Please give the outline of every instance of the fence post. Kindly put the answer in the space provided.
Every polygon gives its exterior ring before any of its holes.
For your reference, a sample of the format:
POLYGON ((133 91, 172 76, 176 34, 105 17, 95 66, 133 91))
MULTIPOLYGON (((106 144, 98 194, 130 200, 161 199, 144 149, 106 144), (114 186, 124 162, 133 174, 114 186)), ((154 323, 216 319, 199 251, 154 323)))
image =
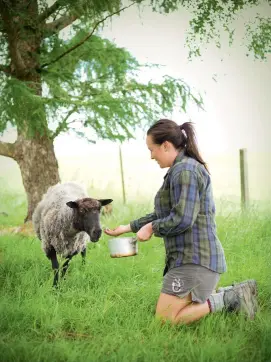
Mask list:
POLYGON ((242 210, 244 210, 248 207, 249 199, 248 179, 248 174, 247 155, 247 150, 245 149, 241 149, 239 150, 240 162, 240 171, 241 191, 241 206, 242 210))
POLYGON ((121 145, 119 145, 119 151, 120 167, 121 175, 122 189, 123 199, 123 203, 126 204, 126 200, 125 185, 124 176, 123 165, 122 154, 121 145))

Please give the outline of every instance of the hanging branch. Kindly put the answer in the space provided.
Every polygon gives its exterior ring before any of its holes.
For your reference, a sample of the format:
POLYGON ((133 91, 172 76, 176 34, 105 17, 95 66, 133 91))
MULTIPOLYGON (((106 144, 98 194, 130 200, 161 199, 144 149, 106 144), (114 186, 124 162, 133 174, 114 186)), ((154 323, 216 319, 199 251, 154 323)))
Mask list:
POLYGON ((51 137, 51 139, 55 139, 64 129, 65 131, 66 126, 68 125, 67 121, 70 116, 78 109, 78 106, 76 105, 68 112, 66 116, 59 124, 55 131, 51 137))
POLYGON ((138 2, 134 2, 128 6, 126 6, 122 8, 115 12, 108 15, 104 18, 97 22, 90 33, 83 39, 78 43, 73 46, 66 51, 50 62, 46 63, 41 66, 41 68, 47 67, 47 66, 52 64, 56 62, 80 46, 91 37, 99 25, 109 18, 129 8, 138 2))

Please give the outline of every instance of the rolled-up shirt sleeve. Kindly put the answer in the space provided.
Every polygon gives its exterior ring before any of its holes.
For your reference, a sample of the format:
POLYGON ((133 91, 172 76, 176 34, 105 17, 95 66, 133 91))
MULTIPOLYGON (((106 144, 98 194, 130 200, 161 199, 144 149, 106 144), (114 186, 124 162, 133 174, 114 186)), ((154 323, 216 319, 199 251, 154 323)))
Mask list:
POLYGON ((132 232, 136 233, 138 231, 145 225, 157 219, 157 216, 155 212, 148 214, 147 215, 136 220, 130 222, 130 225, 132 232))
POLYGON ((187 170, 183 170, 175 175, 170 182, 170 195, 172 207, 170 214, 166 217, 157 219, 152 222, 153 231, 155 236, 163 237, 164 236, 174 236, 179 234, 192 227, 197 217, 200 208, 199 187, 199 183, 197 175, 195 172, 187 170))

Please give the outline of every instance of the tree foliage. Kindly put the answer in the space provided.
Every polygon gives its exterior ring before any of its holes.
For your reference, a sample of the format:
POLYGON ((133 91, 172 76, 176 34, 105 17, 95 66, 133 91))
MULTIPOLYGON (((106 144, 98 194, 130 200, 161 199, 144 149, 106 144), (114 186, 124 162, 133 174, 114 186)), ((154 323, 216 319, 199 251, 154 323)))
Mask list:
POLYGON ((255 17, 254 21, 251 21, 246 27, 247 33, 249 40, 248 44, 248 49, 254 54, 256 58, 261 59, 266 59, 268 54, 270 55, 271 53, 271 10, 270 8, 270 13, 269 17, 265 17, 258 15, 255 17))
MULTIPOLYGON (((49 7, 45 2, 41 2, 39 19, 43 19, 50 14, 52 21, 43 23, 27 17, 22 17, 19 6, 15 8, 10 7, 10 17, 20 17, 20 24, 18 32, 24 32, 25 27, 31 27, 36 34, 40 34, 40 44, 33 56, 38 58, 35 68, 27 69, 26 72, 37 73, 39 77, 37 82, 34 76, 28 80, 12 72, 11 44, 7 42, 9 37, 1 36, 3 53, 2 58, 3 64, 1 73, 0 132, 4 131, 9 123, 21 130, 27 127, 27 135, 31 136, 45 132, 53 139, 61 133, 72 129, 82 136, 82 127, 90 127, 96 137, 122 140, 133 136, 132 132, 136 126, 152 122, 162 114, 172 111, 177 100, 181 108, 185 110, 188 98, 192 99, 200 106, 202 98, 193 96, 188 85, 182 81, 165 76, 163 82, 159 84, 151 81, 144 83, 139 81, 139 71, 146 69, 151 65, 141 65, 127 50, 118 47, 113 43, 94 34, 97 25, 114 12, 119 13, 121 1, 81 1, 77 2, 62 0, 49 7), (73 24, 69 36, 64 38, 59 35, 59 30, 70 22, 73 24), (42 93, 37 92, 38 83, 42 83, 42 93)), ((19 5, 21 0, 16 0, 19 5)))
POLYGON ((210 0, 190 1, 183 1, 183 5, 187 5, 188 9, 192 12, 192 19, 190 22, 190 28, 188 32, 187 42, 190 52, 189 56, 200 56, 203 44, 215 43, 220 49, 221 45, 221 37, 225 32, 228 36, 230 46, 234 42, 235 22, 245 10, 252 9, 255 13, 255 18, 250 19, 246 25, 245 42, 249 50, 257 58, 266 59, 267 55, 271 53, 271 0, 229 0, 225 1, 217 0, 210 0), (264 6, 270 10, 266 12, 265 16, 261 16, 258 12, 260 6, 264 6))
MULTIPOLYGON (((58 124, 53 134, 54 138, 60 132, 67 131, 76 122, 86 127, 91 126, 99 138, 119 139, 123 140, 126 137, 133 137, 131 132, 137 125, 155 120, 162 112, 169 112, 173 109, 177 98, 183 97, 181 105, 185 110, 187 98, 193 96, 188 86, 183 82, 168 77, 164 77, 164 83, 158 84, 153 82, 139 83, 139 72, 145 68, 147 70, 148 66, 139 64, 137 60, 126 50, 118 47, 109 41, 94 35, 79 48, 74 53, 70 53, 45 69, 43 79, 47 86, 47 90, 45 99, 51 120, 58 111, 65 111, 67 115, 58 124), (70 117, 74 111, 77 117, 70 121, 70 117)), ((87 35, 86 26, 76 30, 75 35, 67 43, 63 42, 60 47, 58 39, 57 46, 52 46, 49 55, 44 51, 44 62, 53 57, 59 57, 59 48, 63 52, 76 44, 87 35)))

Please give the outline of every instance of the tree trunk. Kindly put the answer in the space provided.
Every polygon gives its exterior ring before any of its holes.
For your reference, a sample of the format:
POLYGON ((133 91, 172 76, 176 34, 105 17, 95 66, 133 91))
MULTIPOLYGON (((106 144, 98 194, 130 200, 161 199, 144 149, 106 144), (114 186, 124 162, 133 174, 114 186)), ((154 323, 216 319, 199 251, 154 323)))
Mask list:
MULTIPOLYGON (((2 146, 2 154, 6 156, 14 158, 18 163, 21 171, 22 179, 27 196, 28 202, 28 209, 25 222, 31 220, 33 212, 37 204, 49 187, 59 182, 58 164, 54 152, 53 143, 46 119, 45 107, 38 109, 40 118, 30 120, 22 113, 22 119, 17 125, 18 138, 13 145, 2 146), (33 127, 37 124, 37 128, 33 127)), ((38 8, 38 0, 0 0, 0 12, 3 23, 3 28, 7 38, 10 63, 11 76, 26 84, 30 88, 33 90, 36 96, 42 97, 42 81, 40 71, 40 49, 42 38, 42 28, 45 23, 45 18, 41 24, 38 20, 39 11, 38 8)), ((26 115, 35 114, 35 104, 33 99, 32 104, 26 102, 27 111, 26 115)), ((13 103, 25 101, 14 97, 13 103)))
POLYGON ((28 208, 27 215, 24 221, 26 222, 31 220, 33 212, 37 204, 49 187, 61 181, 60 180, 58 169, 58 163, 54 152, 53 143, 48 137, 27 139, 20 135, 19 135, 17 140, 15 143, 14 158, 18 163, 21 171, 22 179, 27 196, 28 204, 28 208))

